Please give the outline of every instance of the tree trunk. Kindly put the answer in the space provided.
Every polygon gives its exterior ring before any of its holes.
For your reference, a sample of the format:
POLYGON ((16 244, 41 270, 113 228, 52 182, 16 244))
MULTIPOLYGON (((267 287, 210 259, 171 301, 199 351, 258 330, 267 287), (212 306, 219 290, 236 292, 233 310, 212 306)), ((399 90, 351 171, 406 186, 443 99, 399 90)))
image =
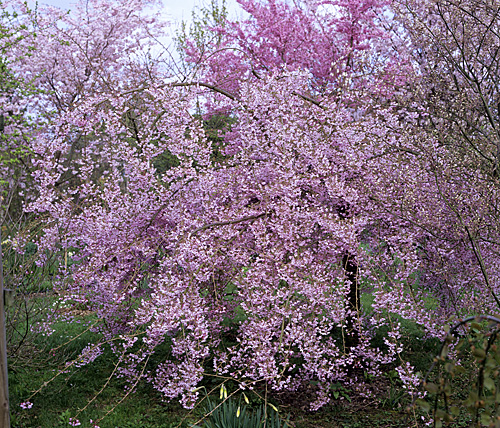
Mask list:
POLYGON ((0 428, 10 428, 9 398, 8 389, 7 355, 5 319, 4 296, 3 269, 3 261, 1 243, 1 223, 0 226, 0 428))
POLYGON ((343 255, 342 264, 347 279, 349 283, 349 291, 347 295, 347 301, 348 309, 353 312, 347 319, 347 335, 345 339, 345 349, 354 347, 359 344, 359 335, 356 324, 357 320, 357 314, 360 308, 360 299, 358 285, 358 266, 354 256, 353 256, 347 252, 343 255))

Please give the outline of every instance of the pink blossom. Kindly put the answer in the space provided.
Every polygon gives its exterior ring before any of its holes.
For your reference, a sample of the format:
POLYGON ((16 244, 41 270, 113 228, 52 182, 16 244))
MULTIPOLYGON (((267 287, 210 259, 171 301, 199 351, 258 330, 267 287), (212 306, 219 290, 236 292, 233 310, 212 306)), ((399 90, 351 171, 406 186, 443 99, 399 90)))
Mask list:
POLYGON ((29 401, 24 401, 26 402, 22 402, 20 405, 21 408, 26 410, 27 409, 31 409, 33 407, 33 403, 29 401))

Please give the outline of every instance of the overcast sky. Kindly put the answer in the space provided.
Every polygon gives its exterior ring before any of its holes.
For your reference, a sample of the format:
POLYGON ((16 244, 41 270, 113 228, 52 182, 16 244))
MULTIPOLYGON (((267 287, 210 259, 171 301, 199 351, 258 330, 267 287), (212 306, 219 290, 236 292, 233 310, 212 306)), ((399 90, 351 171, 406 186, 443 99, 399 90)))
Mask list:
MULTIPOLYGON (((176 30, 181 21, 190 21, 192 16, 191 12, 196 7, 201 7, 210 3, 210 0, 161 0, 163 4, 162 14, 166 20, 170 21, 171 25, 168 31, 166 32, 170 34, 166 37, 161 39, 164 46, 168 46, 172 47, 173 39, 176 34, 176 30)), ((78 0, 38 0, 38 5, 47 4, 64 9, 71 9, 72 5, 78 2, 78 0)), ((242 12, 236 0, 226 0, 226 6, 230 17, 234 18, 241 17, 242 12)), ((35 1, 35 0, 28 0, 32 7, 35 1)), ((175 51, 171 50, 172 54, 176 57, 175 51)), ((223 0, 218 0, 220 4, 223 0)))
MULTIPOLYGON (((202 6, 205 2, 202 0, 163 0, 164 13, 175 22, 179 22, 182 20, 189 20, 191 17, 191 12, 195 6, 202 6)), ((39 4, 48 4, 66 9, 71 9, 71 4, 75 4, 75 0, 38 0, 39 4)), ((230 15, 235 15, 238 7, 236 1, 237 0, 226 0, 226 2, 230 15)))

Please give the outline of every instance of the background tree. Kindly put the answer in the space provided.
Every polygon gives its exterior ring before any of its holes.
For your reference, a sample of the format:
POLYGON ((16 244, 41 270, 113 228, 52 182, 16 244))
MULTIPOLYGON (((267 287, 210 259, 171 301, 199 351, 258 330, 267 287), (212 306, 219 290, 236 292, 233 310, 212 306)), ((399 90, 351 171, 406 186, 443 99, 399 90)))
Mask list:
POLYGON ((498 252, 498 228, 497 224, 498 188, 496 168, 498 140, 498 47, 499 3, 483 1, 458 2, 444 0, 428 2, 408 1, 394 3, 396 18, 409 37, 408 52, 412 57, 414 71, 406 86, 397 95, 399 107, 413 113, 401 116, 401 120, 411 124, 415 140, 402 151, 398 149, 398 165, 405 175, 398 178, 396 172, 386 178, 388 193, 384 199, 385 209, 397 218, 408 222, 409 234, 413 234, 422 263, 420 282, 434 291, 442 314, 465 314, 497 311, 499 306, 496 272, 498 252), (391 197, 398 202, 391 207, 387 203, 391 197), (408 179, 408 175, 418 177, 416 181, 408 179))
MULTIPOLYGON (((143 83, 152 77, 151 64, 132 57, 145 49, 146 38, 160 30, 154 16, 146 16, 143 12, 150 2, 132 2, 116 4, 96 1, 82 3, 74 16, 52 7, 41 7, 35 11, 28 8, 23 1, 0 2, 1 17, 0 136, 0 197, 1 201, 0 222, 2 231, 4 287, 15 290, 16 297, 6 314, 7 338, 10 370, 24 371, 36 364, 38 355, 43 355, 46 362, 49 350, 39 344, 39 336, 49 332, 47 320, 62 319, 51 293, 59 275, 68 266, 68 252, 56 247, 46 251, 35 244, 43 233, 44 216, 34 216, 24 211, 26 202, 38 198, 38 193, 31 180, 38 175, 32 164, 33 156, 32 143, 40 136, 51 132, 60 115, 71 110, 84 97, 124 87, 128 78, 130 85, 143 83)), ((76 161, 81 150, 85 150, 85 143, 76 132, 67 138, 73 147, 66 158, 61 158, 61 152, 49 152, 48 156, 58 167, 66 172, 58 186, 63 192, 67 181, 78 181, 76 161)))
POLYGON ((322 2, 309 1, 289 3, 280 1, 252 1, 239 1, 248 18, 238 21, 231 21, 225 12, 224 3, 220 7, 214 1, 208 9, 201 11, 200 19, 193 24, 190 36, 185 29, 179 38, 184 60, 191 65, 192 76, 206 80, 232 93, 237 93, 239 82, 251 78, 258 78, 261 73, 278 69, 301 70, 310 74, 310 87, 307 92, 316 95, 334 96, 348 103, 355 96, 380 93, 387 97, 387 89, 404 81, 405 65, 403 58, 386 41, 389 36, 388 30, 390 1, 344 1, 322 2))
POLYGON ((435 132, 441 143, 457 154, 457 159, 463 157, 468 158, 472 168, 481 168, 487 175, 496 176, 499 150, 499 92, 499 14, 500 4, 494 1, 490 2, 480 0, 464 1, 443 0, 430 2, 408 1, 394 3, 398 18, 411 40, 411 48, 415 69, 415 78, 411 80, 411 90, 415 98, 429 114, 426 125, 435 132))

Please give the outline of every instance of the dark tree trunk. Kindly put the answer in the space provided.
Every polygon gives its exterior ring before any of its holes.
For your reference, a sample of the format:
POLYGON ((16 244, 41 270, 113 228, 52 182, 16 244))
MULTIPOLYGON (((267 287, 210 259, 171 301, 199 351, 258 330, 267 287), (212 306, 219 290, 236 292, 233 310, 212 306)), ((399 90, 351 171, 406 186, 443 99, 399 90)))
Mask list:
POLYGON ((359 344, 359 333, 357 327, 357 314, 360 308, 360 300, 358 284, 358 266, 354 256, 346 252, 343 257, 342 264, 346 278, 349 283, 349 291, 347 295, 347 301, 348 309, 352 312, 347 319, 347 334, 345 338, 345 349, 354 347, 359 344))

